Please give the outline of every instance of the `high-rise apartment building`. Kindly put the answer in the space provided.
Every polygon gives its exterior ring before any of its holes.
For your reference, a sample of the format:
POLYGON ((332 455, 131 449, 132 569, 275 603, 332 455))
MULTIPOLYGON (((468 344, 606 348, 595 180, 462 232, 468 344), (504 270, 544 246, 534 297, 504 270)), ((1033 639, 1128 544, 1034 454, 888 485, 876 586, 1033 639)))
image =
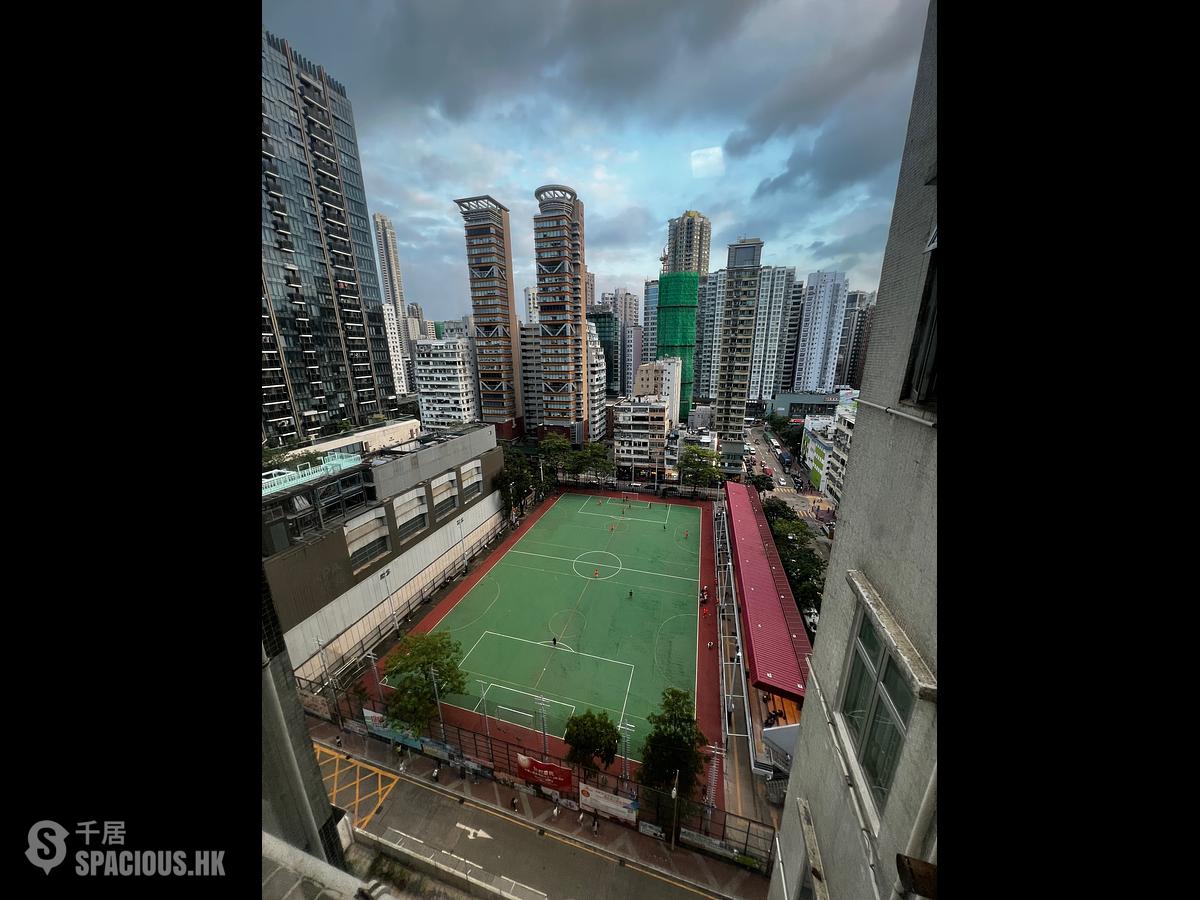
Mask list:
POLYGON ((715 397, 717 377, 720 361, 720 343, 724 306, 724 295, 727 282, 727 273, 724 268, 701 279, 698 290, 697 326, 694 398, 696 402, 709 402, 715 397))
POLYGON ((483 421, 496 426, 497 440, 509 440, 521 437, 524 432, 520 358, 520 338, 512 264, 509 210, 490 196, 485 195, 455 200, 464 221, 474 323, 473 339, 479 383, 480 416, 483 421))
POLYGON ((471 361, 470 341, 460 338, 442 341, 426 339, 416 342, 414 361, 422 426, 433 428, 446 427, 479 420, 479 414, 476 399, 476 377, 471 361))
POLYGON ((272 445, 305 441, 341 428, 341 423, 366 424, 370 417, 398 410, 358 154, 352 107, 344 88, 323 69, 301 56, 284 40, 263 31, 262 40, 261 322, 262 344, 262 438, 272 445))
POLYGON ((521 326, 520 334, 521 348, 522 386, 524 405, 525 427, 527 433, 535 433, 542 423, 543 381, 541 365, 541 328, 537 322, 521 326))
POLYGON ((544 185, 534 192, 540 211, 534 218, 534 227, 539 317, 542 338, 541 359, 544 386, 542 431, 556 431, 576 445, 589 441, 590 403, 587 328, 585 318, 585 292, 587 288, 584 222, 584 204, 573 189, 562 185, 544 185))
POLYGON ((776 394, 791 393, 795 378, 795 369, 802 317, 805 286, 803 280, 795 280, 792 286, 790 299, 785 315, 785 322, 782 336, 783 346, 776 390, 776 394))
POLYGON ((587 309, 587 319, 589 323, 594 324, 603 354, 606 370, 606 393, 615 396, 622 394, 621 376, 624 369, 623 351, 624 347, 622 323, 618 314, 610 302, 602 302, 587 309))
POLYGON ((670 429, 672 401, 662 397, 652 396, 640 396, 633 398, 623 398, 616 403, 614 411, 613 456, 619 474, 631 479, 651 478, 656 471, 660 476, 664 473, 666 443, 670 429))
POLYGON ((605 398, 607 379, 606 363, 595 323, 588 321, 587 326, 587 358, 588 374, 587 383, 589 403, 588 408, 589 419, 586 440, 592 442, 602 441, 606 435, 605 398))
POLYGON ((620 395, 627 396, 632 392, 638 368, 643 362, 642 351, 644 336, 644 328, 636 325, 626 329, 624 344, 624 365, 620 395))
POLYGON ((618 288, 613 291, 602 294, 601 303, 611 304, 623 325, 628 326, 639 325, 639 298, 624 288, 618 288))
POLYGON ((642 353, 644 361, 651 361, 656 358, 657 342, 657 315, 659 280, 647 280, 644 285, 643 306, 643 349, 642 353))
POLYGON ((373 218, 376 248, 378 254, 385 312, 385 329, 391 354, 394 380, 399 393, 407 393, 411 382, 411 349, 407 342, 406 308, 401 270, 398 258, 395 230, 389 218, 381 213, 374 213, 373 218))
MULTIPOLYGON (((714 425, 723 445, 729 449, 728 459, 740 458, 740 448, 743 438, 746 403, 749 390, 755 321, 757 310, 763 242, 756 238, 746 238, 729 245, 719 347, 719 358, 714 401, 714 425)), ((730 465, 725 467, 728 475, 740 474, 740 465, 736 473, 730 465)))
POLYGON ((827 392, 834 388, 838 354, 847 297, 847 284, 845 272, 816 272, 810 274, 807 280, 797 348, 793 391, 827 392))
POLYGON ((761 415, 764 402, 771 399, 776 392, 782 358, 781 351, 786 346, 786 325, 785 314, 790 304, 795 275, 794 267, 763 266, 761 270, 751 367, 748 403, 752 405, 755 415, 761 415))
POLYGON ((524 290, 525 310, 526 314, 525 320, 525 324, 536 324, 538 320, 537 292, 535 288, 525 287, 524 290))
POLYGON ((869 346, 876 303, 876 292, 871 292, 868 307, 860 310, 857 319, 850 355, 848 381, 850 387, 856 390, 861 389, 864 374, 865 362, 869 346))
POLYGON ((862 326, 868 306, 874 303, 876 293, 863 291, 848 291, 846 304, 843 317, 834 379, 836 387, 849 385, 853 365, 856 355, 856 345, 861 339, 863 331, 862 326))
POLYGON ((827 568, 819 638, 814 649, 778 838, 780 852, 770 885, 769 900, 792 900, 798 896, 893 898, 934 895, 900 876, 914 872, 936 879, 937 851, 937 295, 937 183, 936 0, 930 2, 872 328, 874 332, 854 426, 854 467, 846 472, 837 533, 827 568))
POLYGON ((656 353, 658 359, 674 357, 681 359, 681 383, 678 408, 671 414, 674 421, 685 421, 691 408, 694 383, 694 366, 698 277, 695 272, 677 272, 660 275, 656 353))
POLYGON ((669 220, 665 272, 694 272, 701 276, 708 274, 711 233, 711 224, 708 218, 693 210, 689 210, 679 217, 669 220))
POLYGON ((587 308, 594 305, 597 301, 595 286, 595 273, 587 272, 585 278, 586 289, 585 294, 585 304, 587 308))

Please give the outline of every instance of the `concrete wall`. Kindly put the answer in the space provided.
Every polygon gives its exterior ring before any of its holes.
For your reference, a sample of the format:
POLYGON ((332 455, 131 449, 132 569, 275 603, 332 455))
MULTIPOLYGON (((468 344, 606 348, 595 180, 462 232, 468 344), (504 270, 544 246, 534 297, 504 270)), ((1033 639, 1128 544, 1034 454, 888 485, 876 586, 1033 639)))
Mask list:
POLYGON ((404 601, 432 581, 441 580, 445 574, 461 564, 461 543, 471 544, 484 533, 499 526, 504 518, 499 493, 493 492, 471 507, 448 514, 435 531, 379 568, 386 568, 390 573, 386 581, 374 573, 318 609, 302 621, 285 631, 284 638, 293 666, 303 674, 308 671, 303 665, 317 653, 316 639, 320 638, 328 647, 329 658, 333 659, 352 646, 359 639, 355 626, 364 634, 390 614, 388 599, 390 589, 393 602, 403 607, 404 601), (456 522, 463 517, 462 542, 456 522), (343 636, 339 643, 330 643, 337 636, 343 636))
POLYGON ((451 468, 462 464, 497 446, 494 426, 479 428, 453 440, 435 444, 372 468, 372 475, 376 488, 376 496, 381 499, 395 495, 411 488, 414 484, 437 476, 451 468))
MULTIPOLYGON (((831 899, 888 897, 896 880, 895 856, 905 850, 937 760, 936 658, 937 542, 937 429, 867 405, 889 406, 931 422, 937 415, 906 405, 900 400, 929 263, 924 247, 936 219, 936 148, 936 0, 931 0, 893 217, 887 245, 855 431, 854 452, 849 456, 837 538, 833 545, 812 664, 812 672, 779 837, 788 890, 777 866, 770 889, 771 900, 794 900, 809 864, 796 805, 801 797, 809 802, 825 880, 831 899), (854 745, 839 721, 854 623, 864 604, 846 577, 855 569, 873 586, 897 633, 912 646, 917 668, 926 667, 935 689, 916 700, 885 806, 877 810, 855 761, 854 745)), ((919 835, 917 855, 924 855, 936 840, 936 812, 929 832, 919 835)))

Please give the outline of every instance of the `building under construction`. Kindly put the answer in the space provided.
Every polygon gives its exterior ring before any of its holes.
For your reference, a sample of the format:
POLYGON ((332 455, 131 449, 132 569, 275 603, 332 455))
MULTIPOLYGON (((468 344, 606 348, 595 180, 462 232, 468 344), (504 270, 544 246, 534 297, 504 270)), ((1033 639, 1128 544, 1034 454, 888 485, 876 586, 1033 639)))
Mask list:
POLYGON ((699 276, 697 272, 676 272, 659 275, 656 359, 676 357, 682 361, 679 406, 672 416, 675 422, 686 422, 692 403, 697 303, 699 276))

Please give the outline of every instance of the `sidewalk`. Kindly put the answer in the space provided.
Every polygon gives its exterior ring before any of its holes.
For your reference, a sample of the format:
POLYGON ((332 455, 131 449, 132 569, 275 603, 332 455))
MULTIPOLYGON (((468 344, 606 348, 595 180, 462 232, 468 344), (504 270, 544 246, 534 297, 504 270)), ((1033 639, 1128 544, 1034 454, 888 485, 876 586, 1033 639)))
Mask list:
POLYGON ((677 888, 706 896, 766 900, 769 878, 734 864, 677 846, 672 854, 669 844, 612 821, 601 820, 599 834, 593 837, 590 813, 580 823, 579 813, 563 808, 557 818, 553 817, 554 804, 548 800, 513 789, 486 778, 461 780, 457 768, 442 763, 439 782, 433 784, 431 774, 438 762, 414 752, 408 760, 401 759, 385 742, 348 732, 342 733, 331 723, 308 718, 310 737, 332 748, 335 736, 342 735, 343 752, 395 773, 403 761, 406 775, 419 781, 423 787, 462 801, 468 799, 492 814, 536 830, 530 833, 530 853, 542 831, 560 841, 635 870, 640 868, 652 877, 675 884, 677 888), (518 799, 517 813, 509 805, 515 795, 518 799))

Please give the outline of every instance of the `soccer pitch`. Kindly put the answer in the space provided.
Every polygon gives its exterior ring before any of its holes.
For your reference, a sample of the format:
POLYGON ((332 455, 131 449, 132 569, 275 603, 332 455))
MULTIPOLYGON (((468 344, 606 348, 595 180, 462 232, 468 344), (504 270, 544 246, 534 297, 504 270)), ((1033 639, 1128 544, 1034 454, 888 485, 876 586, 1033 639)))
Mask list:
POLYGON ((695 507, 570 493, 563 495, 432 630, 452 635, 464 649, 459 664, 467 676, 468 694, 443 696, 445 703, 539 731, 544 704, 547 733, 562 739, 567 718, 590 709, 633 727, 629 737, 630 759, 640 759, 640 747, 650 728, 646 717, 658 709, 663 689, 675 686, 696 696, 701 510, 695 507))

